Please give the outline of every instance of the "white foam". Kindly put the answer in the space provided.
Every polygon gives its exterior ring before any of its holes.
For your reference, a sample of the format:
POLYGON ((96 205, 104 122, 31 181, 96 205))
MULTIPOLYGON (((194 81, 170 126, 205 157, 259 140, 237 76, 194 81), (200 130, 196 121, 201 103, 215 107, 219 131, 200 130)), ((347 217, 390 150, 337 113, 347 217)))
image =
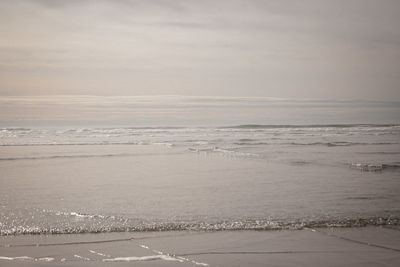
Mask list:
POLYGON ((190 147, 186 150, 193 152, 199 152, 199 149, 195 148, 192 148, 190 147))
POLYGON ((105 257, 112 257, 110 255, 101 253, 99 252, 97 252, 93 250, 89 250, 90 253, 91 251, 91 253, 105 257))
POLYGON ((196 145, 200 145, 198 146, 207 145, 210 143, 206 141, 198 141, 193 143, 196 145))
POLYGON ((200 262, 195 262, 197 261, 192 260, 192 264, 193 263, 197 265, 204 266, 209 266, 209 264, 200 262))
POLYGON ((90 217, 90 216, 77 213, 78 212, 71 212, 70 214, 71 216, 82 217, 90 217))
POLYGON ((156 250, 151 250, 154 252, 160 255, 163 255, 164 253, 160 251, 156 250))
POLYGON ((383 164, 376 164, 358 163, 352 163, 350 166, 351 168, 356 169, 363 171, 372 171, 370 172, 378 171, 382 171, 383 169, 383 164))
POLYGON ((172 143, 162 142, 155 142, 151 144, 156 145, 163 145, 169 148, 170 148, 174 145, 172 143))
POLYGON ((177 258, 182 260, 185 261, 192 263, 196 265, 203 266, 209 266, 209 264, 201 262, 198 262, 194 260, 190 260, 190 259, 179 256, 177 256, 177 258))
MULTIPOLYGON (((162 252, 162 251, 155 250, 151 250, 159 255, 156 256, 165 256, 173 258, 177 260, 178 261, 183 262, 185 261, 190 262, 196 265, 205 266, 209 266, 209 264, 195 261, 184 257, 179 256, 171 257, 170 254, 162 252)), ((140 247, 147 249, 151 249, 148 246, 141 244, 140 247)))
POLYGON ((34 260, 34 258, 27 256, 21 256, 17 257, 14 257, 15 260, 34 260))
POLYGON ((85 257, 78 255, 75 254, 74 257, 77 258, 82 259, 88 261, 90 261, 90 258, 85 257))
POLYGON ((81 214, 83 213, 73 212, 67 212, 57 211, 47 210, 43 210, 43 212, 52 213, 54 212, 56 216, 74 216, 78 218, 105 218, 105 216, 101 215, 81 214))
MULTIPOLYGON (((171 255, 167 253, 163 253, 162 251, 154 250, 152 250, 155 253, 157 253, 157 255, 144 256, 138 257, 134 256, 128 257, 120 257, 108 259, 103 259, 103 262, 120 262, 141 261, 151 261, 156 260, 175 261, 182 262, 186 261, 191 262, 190 260, 186 258, 180 257, 171 256, 171 255)), ((150 248, 144 244, 140 244, 139 246, 145 249, 146 249, 150 250, 150 248)), ((205 265, 203 266, 209 266, 207 265, 209 264, 205 265)))
POLYGON ((54 258, 48 257, 41 257, 43 258, 39 258, 36 260, 48 262, 54 261, 54 258))
POLYGON ((225 155, 247 157, 256 157, 260 155, 252 153, 239 152, 231 150, 218 148, 219 147, 214 147, 213 150, 214 152, 218 152, 223 154, 225 155))
MULTIPOLYGON (((207 266, 209 266, 209 264, 203 262, 199 262, 185 258, 180 256, 176 256, 172 257, 170 254, 166 253, 163 252, 158 250, 152 249, 153 252, 159 254, 155 256, 162 257, 163 260, 171 260, 173 259, 180 262, 184 262, 185 261, 190 262, 196 265, 207 266), (164 258, 163 256, 167 257, 169 259, 164 258)), ((140 248, 151 249, 147 246, 142 244, 138 246, 142 247, 140 248)))
POLYGON ((0 256, 0 260, 8 260, 11 261, 15 259, 11 257, 10 257, 0 256))
POLYGON ((33 258, 28 256, 24 256, 12 257, 0 256, 0 260, 7 260, 11 261, 16 260, 36 260, 33 258))
POLYGON ((183 262, 184 260, 174 257, 166 255, 158 254, 160 255, 154 255, 138 257, 133 256, 131 257, 120 257, 109 259, 103 259, 103 262, 121 262, 140 261, 146 261, 159 260, 174 261, 183 262))

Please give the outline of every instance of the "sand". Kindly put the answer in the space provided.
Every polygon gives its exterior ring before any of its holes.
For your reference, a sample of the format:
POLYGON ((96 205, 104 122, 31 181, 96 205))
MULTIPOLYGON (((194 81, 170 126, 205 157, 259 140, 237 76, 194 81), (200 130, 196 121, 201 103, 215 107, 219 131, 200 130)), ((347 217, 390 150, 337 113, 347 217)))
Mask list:
POLYGON ((82 234, 72 235, 44 235, 0 236, 0 266, 354 266, 400 266, 400 229, 385 227, 364 227, 357 228, 312 229, 273 231, 231 231, 209 232, 158 232, 124 233, 82 234))

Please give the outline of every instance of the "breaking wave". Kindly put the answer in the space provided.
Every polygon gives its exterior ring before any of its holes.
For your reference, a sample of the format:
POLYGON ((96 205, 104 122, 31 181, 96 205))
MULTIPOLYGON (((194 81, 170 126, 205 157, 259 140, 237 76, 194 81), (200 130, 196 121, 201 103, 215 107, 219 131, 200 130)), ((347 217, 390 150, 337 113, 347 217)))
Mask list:
POLYGON ((77 215, 70 213, 64 216, 78 216, 82 220, 87 220, 91 224, 83 224, 75 226, 65 227, 46 227, 30 226, 8 227, 5 224, 0 230, 0 235, 48 234, 68 234, 91 233, 122 232, 149 232, 172 231, 225 231, 248 230, 260 231, 277 230, 299 230, 307 228, 325 228, 379 226, 400 226, 400 218, 391 216, 385 217, 361 218, 353 218, 318 220, 294 220, 276 221, 263 219, 257 220, 246 220, 222 221, 213 223, 207 222, 170 222, 160 223, 148 222, 134 223, 128 219, 110 216, 81 214, 77 215))

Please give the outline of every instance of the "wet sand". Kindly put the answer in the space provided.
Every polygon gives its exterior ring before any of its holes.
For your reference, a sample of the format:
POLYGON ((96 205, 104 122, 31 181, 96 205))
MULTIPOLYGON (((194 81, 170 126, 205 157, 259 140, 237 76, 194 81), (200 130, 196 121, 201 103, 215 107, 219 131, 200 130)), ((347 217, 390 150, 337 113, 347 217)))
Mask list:
POLYGON ((400 227, 364 227, 357 228, 310 229, 298 230, 268 231, 175 232, 108 233, 93 234, 0 236, 0 266, 157 266, 400 266, 400 227))

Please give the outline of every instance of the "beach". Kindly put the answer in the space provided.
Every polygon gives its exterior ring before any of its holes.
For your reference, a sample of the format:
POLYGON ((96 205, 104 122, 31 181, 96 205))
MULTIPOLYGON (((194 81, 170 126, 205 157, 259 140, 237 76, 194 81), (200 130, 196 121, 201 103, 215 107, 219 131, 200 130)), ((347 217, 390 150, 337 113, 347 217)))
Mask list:
POLYGON ((358 228, 326 228, 295 230, 265 231, 228 231, 206 232, 175 231, 159 232, 83 234, 69 235, 38 235, 4 236, 0 237, 0 266, 157 266, 361 266, 400 266, 400 233, 399 228, 390 227, 360 227, 358 228))

